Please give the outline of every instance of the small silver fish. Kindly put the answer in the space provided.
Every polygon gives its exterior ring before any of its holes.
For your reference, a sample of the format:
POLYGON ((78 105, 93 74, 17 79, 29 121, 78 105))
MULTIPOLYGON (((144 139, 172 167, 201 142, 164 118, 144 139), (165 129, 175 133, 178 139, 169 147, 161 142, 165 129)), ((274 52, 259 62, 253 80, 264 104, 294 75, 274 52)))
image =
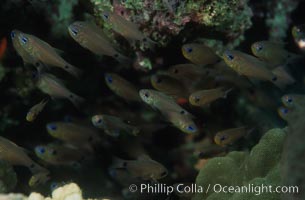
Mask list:
POLYGON ((46 73, 42 73, 44 74, 39 74, 37 83, 37 87, 43 92, 49 95, 53 98, 65 98, 69 100, 77 107, 81 106, 80 105, 84 100, 83 98, 73 93, 65 87, 61 80, 57 79, 54 75, 46 73))
MULTIPOLYGON (((70 64, 61 57, 52 46, 45 42, 35 36, 28 34, 20 32, 20 34, 18 34, 18 39, 20 47, 24 49, 21 51, 26 51, 28 55, 30 55, 35 61, 37 60, 48 66, 60 67, 71 74, 76 77, 79 77, 82 71, 70 64)), ((31 63, 34 64, 36 63, 31 63)))
POLYGON ((77 21, 73 23, 68 27, 68 29, 71 36, 71 37, 83 47, 100 56, 105 55, 110 56, 114 58, 120 62, 124 62, 129 61, 129 59, 118 52, 115 49, 107 37, 101 29, 95 25, 95 24, 82 21, 77 21))
POLYGON ((43 100, 37 104, 32 107, 31 108, 28 112, 26 116, 26 120, 29 122, 33 122, 37 117, 39 114, 44 108, 48 102, 50 100, 45 99, 43 100))

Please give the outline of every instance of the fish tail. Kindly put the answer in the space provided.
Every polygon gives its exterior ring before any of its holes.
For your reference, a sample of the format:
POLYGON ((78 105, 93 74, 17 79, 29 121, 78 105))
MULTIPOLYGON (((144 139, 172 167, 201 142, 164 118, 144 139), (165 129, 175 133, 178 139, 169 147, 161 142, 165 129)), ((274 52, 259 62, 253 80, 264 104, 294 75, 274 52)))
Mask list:
POLYGON ((72 102, 75 107, 80 108, 81 104, 85 101, 85 99, 73 93, 71 93, 68 95, 68 99, 72 102))
POLYGON ((35 174, 43 172, 48 172, 48 170, 36 163, 32 163, 30 167, 29 168, 32 174, 35 174))
POLYGON ((64 67, 64 71, 65 70, 72 75, 77 78, 81 78, 80 77, 82 74, 82 70, 81 70, 76 67, 72 65, 67 63, 64 67))
POLYGON ((288 74, 284 68, 284 67, 281 66, 276 68, 272 71, 275 76, 272 80, 272 81, 275 85, 281 89, 283 89, 288 85, 294 84, 295 80, 290 74, 288 74))
POLYGON ((227 96, 233 89, 234 91, 234 88, 230 88, 224 92, 224 94, 223 98, 227 98, 227 96))

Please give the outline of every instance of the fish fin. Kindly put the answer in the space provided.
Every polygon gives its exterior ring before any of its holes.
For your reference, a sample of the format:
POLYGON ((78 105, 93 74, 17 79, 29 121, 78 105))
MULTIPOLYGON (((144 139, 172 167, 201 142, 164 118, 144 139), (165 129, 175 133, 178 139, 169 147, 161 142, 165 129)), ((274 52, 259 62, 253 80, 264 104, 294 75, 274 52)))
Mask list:
POLYGON ((151 160, 150 156, 147 155, 147 154, 144 154, 140 155, 137 159, 137 160, 142 161, 144 161, 151 160))
POLYGON ((85 101, 85 99, 73 93, 71 93, 68 95, 68 99, 72 102, 75 107, 80 108, 81 104, 85 101))
POLYGON ((130 63, 132 60, 129 58, 119 53, 118 53, 113 57, 120 63, 130 63))
POLYGON ((82 74, 82 70, 81 70, 78 68, 70 64, 66 63, 65 67, 64 65, 64 70, 68 72, 72 75, 77 78, 81 78, 80 77, 82 74))
POLYGON ((223 98, 227 98, 227 96, 233 89, 234 91, 234 88, 230 88, 224 92, 224 94, 223 98))
POLYGON ((127 163, 128 161, 125 160, 117 157, 115 156, 113 156, 112 161, 112 165, 111 163, 110 169, 126 169, 127 163))
POLYGON ((273 70, 272 71, 276 78, 276 80, 272 80, 272 81, 275 85, 281 89, 283 89, 288 85, 290 85, 294 83, 295 81, 295 79, 289 74, 286 71, 283 66, 279 66, 273 70))
POLYGON ((63 55, 64 53, 64 51, 60 49, 58 49, 54 47, 53 48, 56 52, 57 53, 60 55, 63 55))

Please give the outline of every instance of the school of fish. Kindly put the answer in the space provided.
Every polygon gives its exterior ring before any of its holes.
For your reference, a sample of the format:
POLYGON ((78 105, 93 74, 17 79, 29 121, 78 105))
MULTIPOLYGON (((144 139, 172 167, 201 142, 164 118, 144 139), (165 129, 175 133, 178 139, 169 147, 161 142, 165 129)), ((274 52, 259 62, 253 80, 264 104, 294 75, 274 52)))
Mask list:
MULTIPOLYGON (((60 119, 45 124, 45 130, 54 141, 50 143, 37 144, 33 151, 35 156, 31 155, 28 150, 24 149, 8 139, 0 136, 0 159, 8 162, 12 165, 24 166, 29 169, 32 175, 28 183, 32 187, 45 184, 52 180, 52 173, 47 169, 51 166, 66 167, 77 170, 97 157, 97 149, 112 146, 111 140, 122 143, 117 148, 129 145, 128 151, 130 159, 123 159, 116 155, 111 155, 113 160, 108 172, 112 178, 123 185, 135 181, 152 181, 156 182, 168 176, 171 172, 162 161, 158 161, 144 149, 143 145, 131 144, 133 140, 152 134, 165 127, 169 127, 191 139, 202 136, 206 129, 197 113, 209 109, 219 102, 225 103, 237 90, 246 93, 250 90, 255 90, 265 83, 277 91, 285 92, 285 89, 296 82, 295 78, 290 72, 288 64, 304 57, 305 41, 305 24, 292 27, 292 34, 295 43, 299 48, 300 52, 290 52, 285 47, 285 43, 279 43, 271 41, 257 41, 250 46, 251 54, 237 50, 228 49, 220 55, 214 50, 206 45, 194 42, 186 43, 181 46, 181 52, 186 62, 162 68, 142 77, 151 87, 143 87, 142 81, 134 80, 120 71, 110 67, 100 77, 104 84, 118 101, 123 103, 127 111, 113 111, 107 106, 87 112, 85 118, 81 119, 71 117, 67 120, 60 119), (158 119, 155 123, 148 124, 147 116, 140 115, 143 109, 158 119)), ((34 67, 33 80, 37 89, 45 95, 45 99, 37 99, 25 115, 25 121, 33 123, 41 123, 40 115, 52 103, 56 102, 60 99, 68 100, 80 111, 90 104, 85 98, 69 90, 65 81, 53 74, 53 68, 57 68, 65 76, 71 75, 76 78, 71 80, 80 81, 86 69, 81 69, 71 62, 63 58, 63 52, 55 48, 56 44, 51 44, 35 36, 35 33, 25 33, 20 30, 12 30, 10 35, 13 47, 21 58, 25 68, 34 67)), ((67 31, 73 40, 86 50, 97 56, 107 56, 131 72, 136 69, 131 68, 133 58, 117 47, 98 25, 93 22, 85 21, 76 21, 67 27, 67 31)), ((229 147, 240 140, 245 139, 255 131, 255 127, 247 124, 237 124, 226 128, 216 127, 212 132, 210 141, 205 139, 195 145, 193 151, 197 157, 206 159, 225 154, 229 151, 229 147)), ((114 32, 124 38, 132 45, 143 43, 150 50, 157 48, 155 42, 141 32, 137 25, 117 14, 110 11, 104 11, 102 15, 104 22, 109 24, 114 32)), ((304 105, 305 96, 301 94, 284 94, 281 99, 283 106, 277 109, 279 116, 285 120, 291 120, 290 111, 304 105)), ((114 107, 121 107, 110 100, 114 107)), ((0 50, 0 59, 4 55, 0 50)), ((4 46, 7 41, 3 40, 4 46)))

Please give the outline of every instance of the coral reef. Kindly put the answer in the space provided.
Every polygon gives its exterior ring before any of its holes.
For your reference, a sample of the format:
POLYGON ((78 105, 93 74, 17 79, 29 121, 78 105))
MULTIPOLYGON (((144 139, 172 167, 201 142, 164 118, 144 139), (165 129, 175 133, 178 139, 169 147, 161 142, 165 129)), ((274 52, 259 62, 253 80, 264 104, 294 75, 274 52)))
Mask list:
POLYGON ((0 193, 5 193, 11 191, 15 187, 17 182, 17 178, 16 174, 11 166, 6 162, 0 160, 0 193))
MULTIPOLYGON (((215 184, 219 184, 223 186, 241 186, 250 184, 257 185, 265 184, 266 185, 281 185, 281 179, 279 166, 279 162, 281 157, 284 140, 286 135, 284 130, 280 129, 272 129, 265 134, 257 145, 252 149, 250 153, 233 151, 226 156, 210 159, 200 172, 196 179, 196 184, 201 186, 206 189, 210 183, 212 188, 215 184)), ((229 200, 253 199, 278 200, 279 198, 279 194, 271 193, 265 193, 260 195, 256 195, 253 193, 213 193, 212 189, 207 193, 195 194, 193 200, 220 200, 224 199, 229 200)))
MULTIPOLYGON (((148 0, 144 1, 121 1, 115 0, 112 6, 110 1, 98 0, 91 0, 95 11, 95 16, 101 21, 101 13, 106 10, 112 10, 126 19, 131 21, 138 25, 141 31, 155 41, 161 46, 166 46, 173 37, 178 35, 183 31, 188 36, 190 32, 194 33, 192 27, 196 27, 198 35, 191 37, 197 37, 197 39, 204 37, 218 40, 218 44, 222 43, 220 40, 228 42, 230 48, 232 48, 239 44, 243 39, 243 34, 251 25, 251 20, 252 13, 245 0, 239 0, 227 1, 223 0, 213 1, 180 1, 174 5, 162 0, 152 1, 148 0), (213 35, 219 35, 213 38, 213 35)), ((110 30, 109 24, 103 23, 104 28, 110 30)), ((206 42, 216 48, 215 42, 206 42)))

